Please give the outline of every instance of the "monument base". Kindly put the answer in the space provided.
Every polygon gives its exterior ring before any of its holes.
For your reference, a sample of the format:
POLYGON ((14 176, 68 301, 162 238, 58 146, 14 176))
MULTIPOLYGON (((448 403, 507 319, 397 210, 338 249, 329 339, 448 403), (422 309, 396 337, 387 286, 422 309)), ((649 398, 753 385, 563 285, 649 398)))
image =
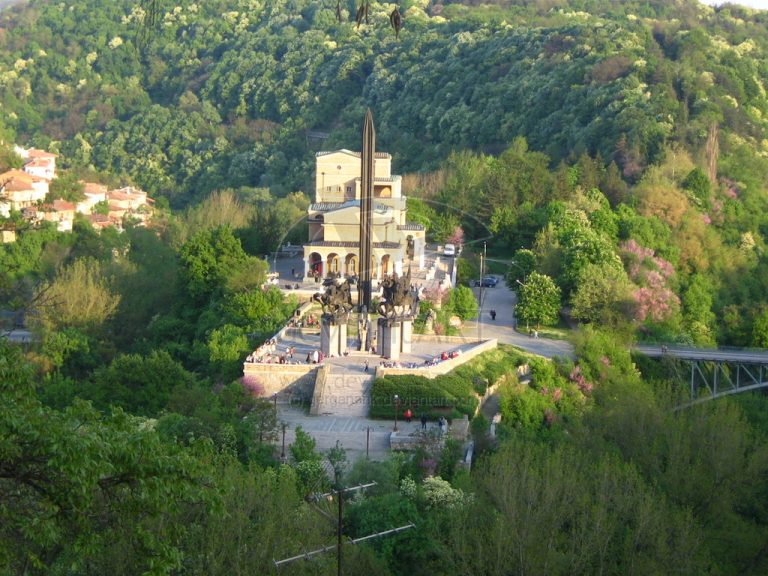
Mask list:
POLYGON ((321 344, 320 349, 324 356, 340 356, 347 351, 347 323, 337 323, 333 320, 326 318, 321 318, 321 344))
POLYGON ((412 319, 409 318, 402 320, 401 337, 401 352, 408 354, 412 352, 412 345, 413 323, 412 319))
POLYGON ((377 325, 377 353, 383 357, 395 360, 399 359, 401 353, 411 353, 412 349, 412 335, 413 331, 412 322, 412 318, 398 318, 394 319, 386 318, 379 318, 377 325))

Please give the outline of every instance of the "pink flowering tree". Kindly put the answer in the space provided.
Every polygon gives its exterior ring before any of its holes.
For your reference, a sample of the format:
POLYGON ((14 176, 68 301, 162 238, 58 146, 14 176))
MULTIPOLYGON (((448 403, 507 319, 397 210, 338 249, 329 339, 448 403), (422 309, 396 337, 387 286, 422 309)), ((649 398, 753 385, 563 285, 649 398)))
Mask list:
POLYGON ((669 286, 674 274, 674 268, 670 262, 656 255, 654 250, 641 246, 632 239, 621 244, 620 249, 630 278, 638 287, 633 294, 636 304, 635 319, 641 322, 662 322, 670 319, 679 311, 680 305, 679 298, 669 286))

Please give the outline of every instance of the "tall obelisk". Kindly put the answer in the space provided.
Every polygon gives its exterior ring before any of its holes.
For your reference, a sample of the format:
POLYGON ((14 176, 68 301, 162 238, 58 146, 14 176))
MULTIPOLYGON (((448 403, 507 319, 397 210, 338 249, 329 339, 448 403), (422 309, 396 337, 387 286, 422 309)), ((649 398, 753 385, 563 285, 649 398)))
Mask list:
POLYGON ((360 234, 360 247, 359 262, 360 274, 358 288, 358 305, 360 309, 364 306, 366 311, 371 311, 371 284, 372 272, 371 268, 372 252, 372 220, 374 173, 375 139, 375 131, 371 109, 367 108, 362 133, 361 170, 360 234))

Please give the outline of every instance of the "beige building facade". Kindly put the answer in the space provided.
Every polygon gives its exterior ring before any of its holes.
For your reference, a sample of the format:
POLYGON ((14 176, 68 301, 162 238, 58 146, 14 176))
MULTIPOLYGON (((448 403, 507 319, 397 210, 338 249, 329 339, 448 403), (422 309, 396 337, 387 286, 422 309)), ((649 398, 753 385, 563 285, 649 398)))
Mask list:
MULTIPOLYGON (((361 184, 361 154, 343 149, 330 152, 319 152, 316 156, 316 179, 314 201, 308 208, 309 239, 304 246, 304 280, 332 276, 357 277, 360 270, 359 254, 360 250, 359 239, 361 184)), ((406 197, 402 195, 401 176, 391 174, 391 155, 377 152, 374 159, 374 192, 372 222, 373 249, 370 265, 374 284, 390 274, 403 274, 410 265, 415 271, 424 268, 425 229, 421 224, 408 223, 406 197)))

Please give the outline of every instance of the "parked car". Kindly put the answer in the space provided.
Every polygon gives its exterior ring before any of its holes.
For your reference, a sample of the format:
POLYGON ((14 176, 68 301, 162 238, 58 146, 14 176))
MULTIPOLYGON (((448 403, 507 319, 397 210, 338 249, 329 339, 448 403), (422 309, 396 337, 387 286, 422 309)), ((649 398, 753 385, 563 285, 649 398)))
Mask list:
POLYGON ((498 278, 491 276, 487 276, 479 280, 475 280, 474 285, 477 287, 495 287, 498 283, 498 278))
POLYGON ((454 244, 448 243, 444 245, 443 254, 446 256, 454 257, 456 254, 456 248, 454 244))

